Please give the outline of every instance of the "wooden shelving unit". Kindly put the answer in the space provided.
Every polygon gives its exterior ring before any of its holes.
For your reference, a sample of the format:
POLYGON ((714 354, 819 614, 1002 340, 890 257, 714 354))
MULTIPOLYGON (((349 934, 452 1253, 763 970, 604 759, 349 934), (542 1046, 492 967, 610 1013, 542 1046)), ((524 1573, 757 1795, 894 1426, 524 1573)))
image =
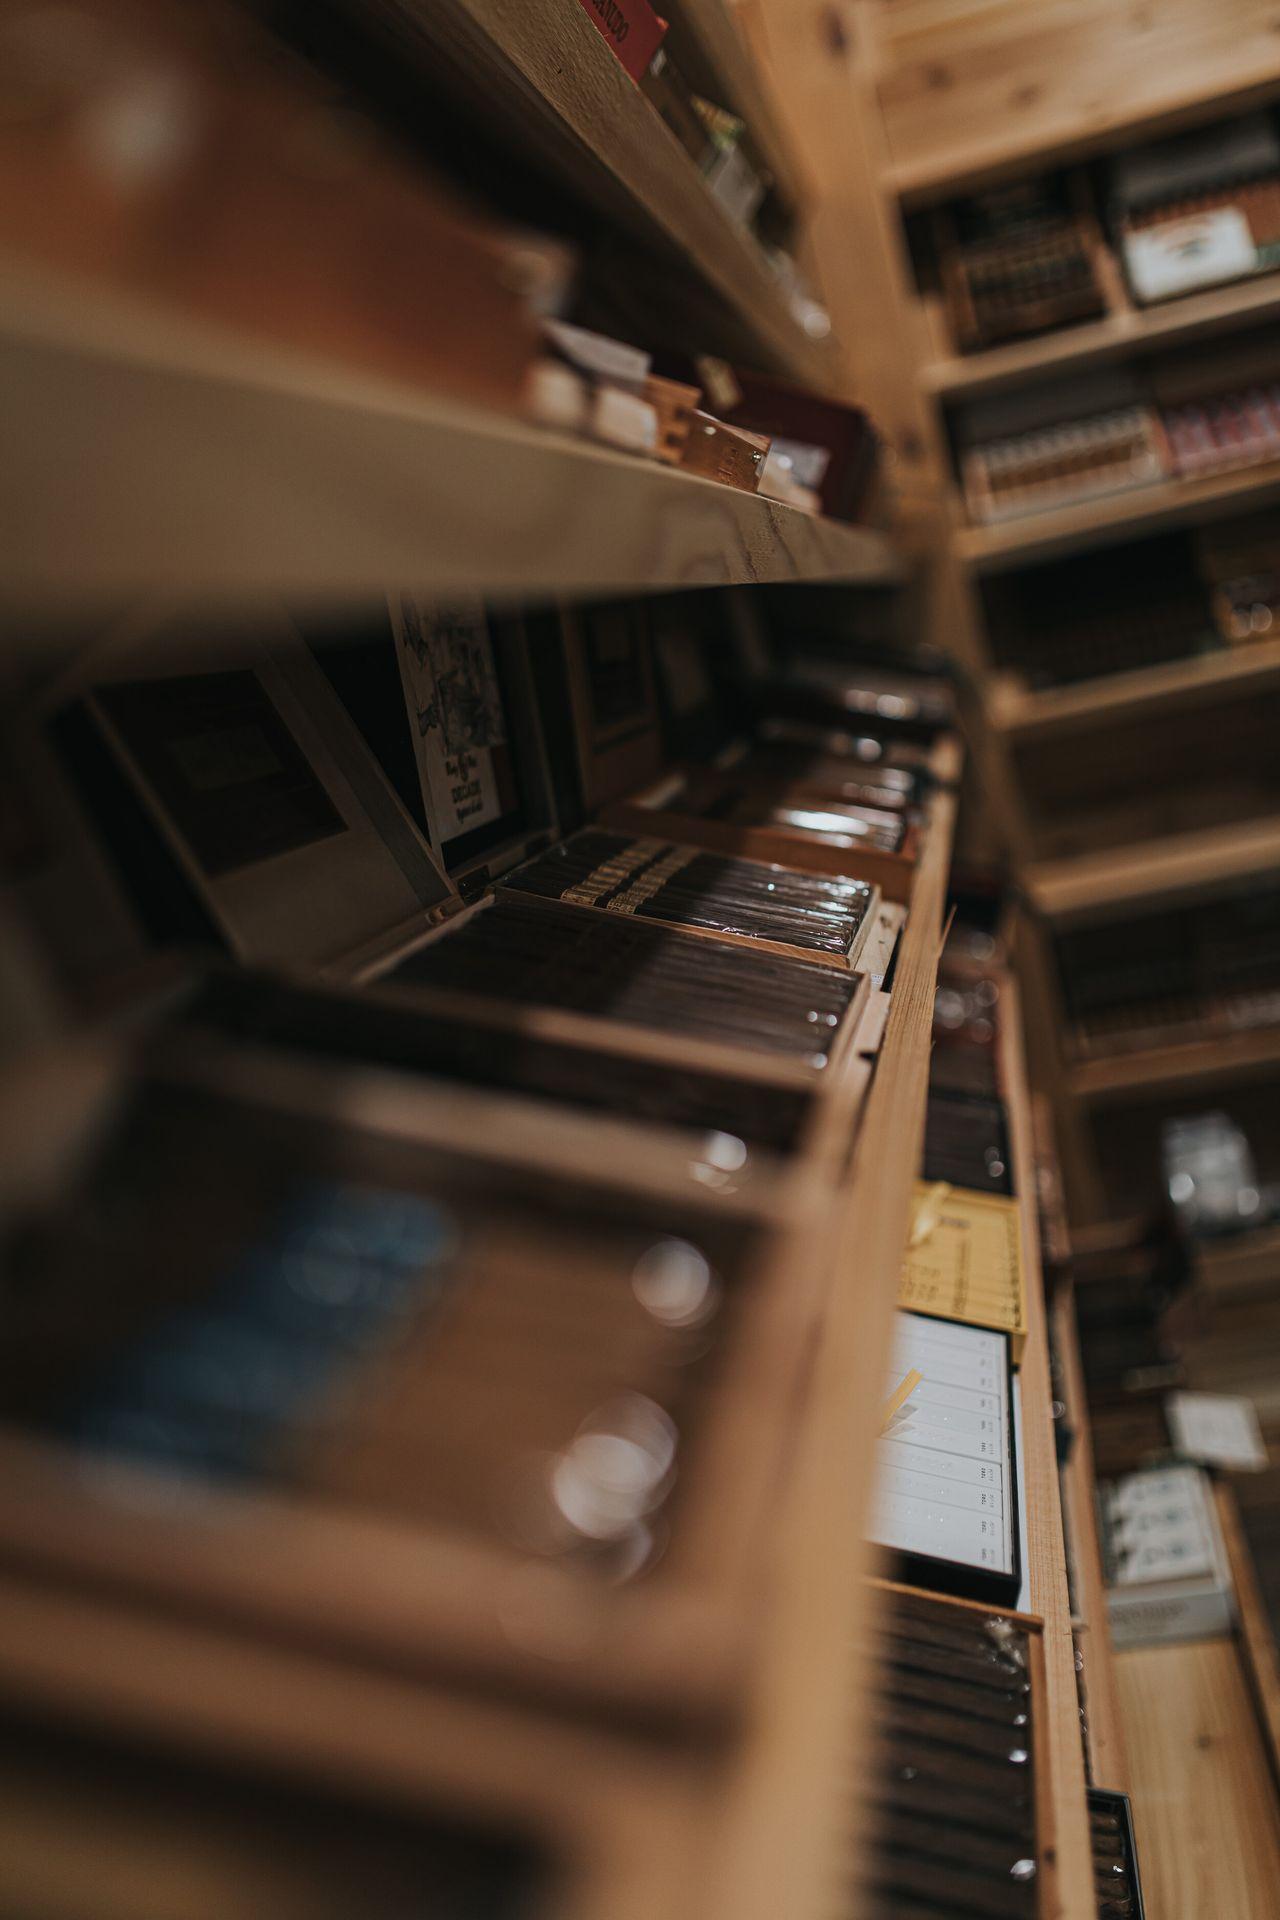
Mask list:
POLYGON ((986 715, 991 726, 1021 743, 1072 733, 1115 720, 1127 720, 1193 707, 1207 699, 1264 691, 1280 683, 1280 641, 1260 640, 1150 667, 1059 687, 1032 690, 1020 684, 1016 675, 995 676, 987 688, 986 715))
POLYGON ((1102 0, 1089 1, 1047 25, 1011 17, 1009 9, 956 8, 950 18, 930 18, 927 7, 888 25, 881 57, 892 68, 881 86, 894 161, 885 177, 886 189, 911 208, 1025 174, 1090 158, 1124 145, 1138 144, 1265 104, 1280 94, 1280 68, 1265 7, 1245 8, 1243 19, 1211 18, 1184 6, 1118 24, 1102 0), (1099 73, 1109 47, 1116 64, 1099 73))
POLYGON ((1171 347, 1272 320, 1280 311, 1280 275, 1268 272, 1254 279, 1177 298, 1147 309, 1128 308, 1099 319, 972 354, 926 364, 921 373, 922 385, 941 400, 952 402, 974 399, 1044 378, 1052 378, 1140 355, 1148 349, 1171 347))
POLYGON ((886 585, 900 572, 888 538, 874 530, 831 522, 634 456, 260 345, 116 300, 12 272, 0 284, 0 385, 14 430, 4 489, 3 565, 18 598, 103 596, 139 590, 376 594, 390 579, 421 592, 570 593, 810 579, 886 585))
MULTIPOLYGON (((358 12, 362 29, 382 38, 389 57, 435 87, 443 78, 507 144, 553 173, 572 192, 586 198, 626 231, 660 246, 683 277, 702 286, 731 318, 740 343, 770 365, 820 389, 834 377, 830 345, 808 336, 794 317, 760 246, 713 198, 694 164, 580 9, 548 0, 513 8, 499 0, 379 0, 358 12)), ((721 0, 700 0, 680 15, 722 72, 726 91, 751 117, 781 187, 799 192, 798 174, 764 85, 739 47, 721 0)))

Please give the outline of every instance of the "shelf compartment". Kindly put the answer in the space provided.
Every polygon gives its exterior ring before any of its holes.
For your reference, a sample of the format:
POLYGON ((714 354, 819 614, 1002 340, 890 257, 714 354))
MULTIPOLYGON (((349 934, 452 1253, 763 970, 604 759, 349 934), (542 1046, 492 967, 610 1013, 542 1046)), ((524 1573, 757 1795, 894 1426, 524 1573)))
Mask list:
POLYGON ((1185 343, 1280 316, 1280 274, 1270 272, 1257 278, 1183 297, 1164 306, 1116 313, 1104 318, 968 356, 935 361, 924 368, 921 380, 927 391, 946 401, 968 400, 1050 376, 1105 364, 1163 346, 1185 343))
POLYGON ((1022 880, 1034 909, 1057 923, 1103 920, 1161 901, 1220 887, 1280 869, 1280 818, 1275 816, 1087 854, 1073 859, 1034 863, 1023 869, 1022 880))
POLYGON ((875 530, 832 522, 646 460, 174 318, 143 305, 0 270, 0 376, 14 452, 4 491, 4 560, 11 600, 50 603, 148 591, 377 595, 390 585, 421 592, 564 593, 797 580, 891 583, 899 572, 887 537, 875 530))
POLYGON ((988 690, 987 717, 996 729, 1024 741, 1090 728, 1094 725, 1168 712, 1215 697, 1231 697, 1269 689, 1280 683, 1280 644, 1279 640, 1250 642, 1134 671, 1057 688, 1032 691, 1019 686, 1014 675, 996 676, 988 690))

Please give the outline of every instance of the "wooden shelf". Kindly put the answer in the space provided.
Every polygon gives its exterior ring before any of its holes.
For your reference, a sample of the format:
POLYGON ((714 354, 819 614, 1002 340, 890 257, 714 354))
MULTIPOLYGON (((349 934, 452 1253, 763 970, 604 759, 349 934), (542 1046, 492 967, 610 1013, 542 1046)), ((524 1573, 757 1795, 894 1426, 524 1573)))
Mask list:
POLYGON ((1068 1090, 1077 1098, 1096 1105, 1140 1094, 1188 1090, 1273 1072, 1280 1064, 1280 1030, 1267 1028, 1163 1045, 1091 1059, 1072 1066, 1067 1073, 1068 1090))
POLYGON ((1280 640, 1261 640, 1063 687, 1032 691, 1019 686, 1013 676, 994 677, 987 687, 987 719, 994 728, 1023 742, 1193 706, 1212 698, 1233 698, 1273 687, 1280 679, 1280 640))
POLYGON ((830 1221, 831 1293, 815 1355, 814 1375, 797 1429, 795 1470, 779 1510, 774 1567, 778 1605, 749 1721, 754 1730, 731 1774, 723 1823, 716 1834, 717 1881, 703 1911, 757 1920, 827 1914, 834 1888, 847 1883, 854 1844, 849 1824, 858 1808, 857 1769, 867 1759, 859 1702, 878 1602, 876 1589, 862 1582, 874 1557, 857 1523, 870 1498, 875 1419, 891 1337, 916 1171, 922 1150, 934 997, 957 803, 954 792, 940 790, 932 799, 927 842, 915 878, 897 963, 888 1023, 859 1130, 851 1177, 830 1221))
POLYGON ((964 401, 1023 384, 1114 361, 1155 348, 1184 343, 1280 315, 1280 273, 1272 272, 1232 285, 1182 297, 1156 307, 1119 312, 1105 318, 973 354, 931 363, 923 368, 921 378, 925 389, 947 401, 964 401))
POLYGON ((1021 879, 1033 907, 1055 922, 1099 920, 1170 899, 1271 872, 1280 866, 1280 818, 1268 817, 1053 862, 1033 863, 1023 869, 1021 879))
MULTIPOLYGON (((1017 109, 992 115, 967 145, 953 144, 889 168, 883 186, 910 209, 955 197, 1024 173, 1066 166, 1121 147, 1157 139, 1205 122, 1238 116, 1280 95, 1280 54, 1261 23, 1251 44, 1244 32, 1223 34, 1217 58, 1209 52, 1179 86, 1170 87, 1157 60, 1145 72, 1126 62, 1122 86, 1115 87, 1115 105, 1101 99, 1086 107, 1069 88, 1060 103, 1045 99, 1045 87, 1025 88, 1001 105, 1017 109)), ((1058 31, 1078 34, 1083 29, 1065 19, 1058 31)), ((991 83, 996 87, 1009 76, 994 72, 991 83)))
POLYGON ((1020 996, 1012 975, 1000 979, 998 1050, 1000 1090, 1007 1114, 1013 1187, 1018 1198, 1022 1257, 1027 1280, 1027 1337, 1020 1370, 1022 1444, 1021 1471, 1027 1513, 1023 1553, 1026 1606, 1043 1620, 1051 1796, 1054 1812, 1057 1887, 1053 1911, 1064 1920, 1092 1920, 1096 1910, 1085 1801, 1085 1775, 1052 1402, 1047 1313, 1042 1274, 1032 1107, 1023 1047, 1020 996))
POLYGON ((1112 1791, 1128 1791, 1128 1779, 1096 1509, 1096 1482, 1086 1388, 1078 1337, 1073 1286, 1069 1279, 1055 1289, 1051 1309, 1055 1352, 1061 1369, 1061 1388, 1073 1437, 1070 1453, 1061 1470, 1065 1534, 1069 1545, 1074 1575, 1076 1613, 1073 1627, 1082 1652, 1087 1739, 1093 1783, 1112 1791))
POLYGON ((958 557, 977 573, 995 573, 1107 542, 1128 534, 1140 534, 1218 517, 1280 499, 1280 463, 1275 461, 1219 475, 1192 480, 1176 479, 1022 517, 991 526, 961 526, 953 536, 958 557))
MULTIPOLYGON (((680 264, 735 317, 742 336, 771 367, 819 386, 833 378, 833 355, 826 344, 810 338, 795 318, 758 242, 715 200, 696 166, 581 9, 565 0, 526 0, 516 7, 503 0, 373 0, 367 7, 343 0, 345 9, 357 12, 362 33, 379 36, 396 62, 437 90, 443 79, 505 144, 545 167, 579 198, 585 198, 619 226, 677 256, 680 264)), ((766 95, 718 0, 698 0, 688 24, 714 60, 735 47, 729 90, 764 112, 764 150, 789 183, 793 179, 766 95)))
POLYGON ((208 593, 379 594, 391 586, 418 592, 585 593, 748 582, 830 580, 886 584, 897 576, 890 543, 879 532, 832 522, 643 459, 234 336, 127 302, 0 271, 0 383, 8 425, 0 552, 11 598, 50 604, 144 590, 208 593))

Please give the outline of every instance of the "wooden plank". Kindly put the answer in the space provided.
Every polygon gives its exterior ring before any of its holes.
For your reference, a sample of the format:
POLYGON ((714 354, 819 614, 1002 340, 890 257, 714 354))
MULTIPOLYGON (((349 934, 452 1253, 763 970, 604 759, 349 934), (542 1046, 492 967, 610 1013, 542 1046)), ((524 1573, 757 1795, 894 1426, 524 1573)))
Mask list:
POLYGON ((1172 479, 1093 500, 1049 509, 996 525, 957 527, 954 537, 955 551, 977 573, 994 573, 1116 540, 1124 536, 1197 523, 1280 499, 1280 463, 1271 462, 1196 480, 1172 479))
POLYGON ((1084 1061, 1069 1069, 1067 1083, 1074 1097, 1098 1105, 1149 1092, 1172 1093, 1215 1086, 1273 1072, 1280 1063, 1280 1030, 1264 1028, 1171 1045, 1158 1045, 1084 1061))
POLYGON ((160 315, 149 308, 18 274, 0 275, 0 377, 10 453, 0 487, 0 556, 10 597, 45 604, 150 590, 202 594, 379 595, 391 584, 404 591, 517 593, 606 591, 783 580, 889 581, 897 568, 883 534, 824 520, 647 460, 160 315))
POLYGON ((1061 1367, 1063 1393, 1074 1438, 1071 1453, 1062 1472, 1065 1535, 1070 1543, 1075 1580, 1076 1632, 1083 1656, 1086 1731, 1092 1784, 1115 1791, 1128 1792, 1128 1771, 1095 1509, 1095 1476, 1087 1395, 1077 1334, 1073 1289, 1065 1282, 1055 1290, 1052 1312, 1055 1350, 1061 1367))
POLYGON ((1027 1517, 1022 1553, 1030 1610, 1043 1619, 1047 1716, 1057 1871, 1056 1920, 1097 1920, 1085 1795, 1085 1775, 1052 1405, 1046 1314, 1041 1268, 1030 1100, 1023 1050, 1017 985, 1010 975, 1000 980, 999 1062, 1001 1090, 1006 1107, 1014 1188, 1019 1198, 1023 1258, 1027 1277, 1027 1339, 1020 1372, 1022 1412, 1022 1475, 1027 1517))
POLYGON ((1114 0, 1024 0, 897 0, 886 14, 881 100, 895 162, 888 183, 909 204, 922 204, 1041 165, 1059 165, 1201 121, 1239 113, 1280 93, 1280 45, 1269 0, 1228 0, 1209 8, 1200 0, 1161 0, 1158 5, 1115 6, 1114 0))
POLYGON ((1128 1750, 1140 1865, 1150 1920, 1275 1920, 1277 1890, 1280 1886, 1280 1817, 1237 1649, 1229 1638, 1132 1650, 1116 1655, 1116 1670, 1128 1750))
POLYGON ((1130 308, 1107 317, 966 356, 931 362, 922 369, 921 379, 926 389, 946 401, 968 400, 1055 375, 1113 362, 1155 347, 1183 344, 1235 328, 1275 318, 1280 311, 1280 275, 1270 273, 1229 286, 1202 291, 1146 310, 1130 308))
POLYGON ((1161 714, 1202 705, 1208 698, 1229 698, 1271 688, 1280 682, 1280 640, 1260 640, 1085 682, 1033 692, 1018 686, 1013 676, 991 679, 986 690, 986 714, 991 725, 1023 742, 1084 730, 1113 721, 1129 721, 1146 713, 1161 714))
POLYGON ((1056 922, 1078 924, 1265 874, 1280 866, 1280 819, 1268 817, 1095 853, 1068 860, 1036 863, 1023 870, 1022 879, 1034 909, 1056 922))
MULTIPOLYGON (((656 242, 723 303, 761 358, 779 370, 821 385, 831 379, 832 356, 823 343, 812 340, 796 321, 758 243, 714 198, 695 164, 624 69, 581 8, 564 0, 450 0, 342 0, 358 14, 361 32, 382 37, 395 59, 436 89, 445 78, 508 144, 550 169, 569 190, 639 237, 656 242)), ((750 57, 743 51, 737 73, 744 85, 750 57)))

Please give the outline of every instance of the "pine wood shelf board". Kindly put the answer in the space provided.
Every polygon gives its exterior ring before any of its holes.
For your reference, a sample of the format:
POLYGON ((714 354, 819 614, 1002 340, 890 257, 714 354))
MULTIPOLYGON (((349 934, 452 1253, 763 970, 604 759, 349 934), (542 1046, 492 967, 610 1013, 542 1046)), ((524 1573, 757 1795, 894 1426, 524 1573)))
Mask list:
POLYGON ((1242 1526, 1239 1508, 1229 1479, 1215 1481, 1214 1493, 1236 1601, 1237 1628, 1253 1699, 1269 1757, 1273 1784, 1280 1790, 1280 1664, 1271 1624, 1259 1587, 1255 1567, 1242 1526))
POLYGON ((990 725, 1022 742, 1133 719, 1147 712, 1154 716, 1201 703, 1207 698, 1230 698, 1271 687, 1280 681, 1280 643, 1279 639, 1247 642, 1186 658, 1062 687, 1031 691, 1018 686, 1013 677, 993 676, 987 687, 986 712, 990 725))
POLYGON ((1090 113, 1071 100, 1057 118, 1039 108, 1025 124, 1010 129, 1007 118, 991 124, 999 129, 946 151, 899 162, 888 169, 882 184, 908 211, 994 185, 1019 175, 1078 163, 1125 146, 1146 143, 1220 118, 1226 119, 1267 104, 1280 96, 1280 45, 1274 56, 1228 75, 1209 68, 1179 90, 1162 90, 1160 76, 1130 72, 1124 76, 1128 107, 1112 108, 1103 103, 1090 113))
POLYGON ((733 21, 734 0, 680 0, 680 22, 697 38, 707 59, 725 82, 728 101, 746 122, 753 146, 767 165, 783 197, 792 208, 800 207, 811 198, 812 184, 805 175, 802 161, 786 134, 772 87, 752 56, 741 28, 733 21))
POLYGON ((1034 909, 1054 922, 1101 920, 1129 910, 1271 872, 1280 866, 1280 818, 1269 817, 1054 862, 1033 863, 1022 870, 1021 881, 1034 909))
MULTIPOLYGON (((811 339, 794 318, 760 245, 714 198, 697 167, 579 6, 560 0, 368 0, 357 9, 364 32, 378 33, 396 57, 437 85, 446 74, 473 109, 491 123, 503 141, 549 168, 567 188, 643 239, 659 242, 734 314, 775 369, 819 385, 832 378, 833 355, 828 345, 811 339)), ((716 29, 712 0, 702 0, 694 31, 722 42, 728 23, 716 29)), ((745 85, 751 59, 743 46, 734 75, 745 85)))
POLYGON ((864 1579, 875 1559, 858 1523, 869 1502, 880 1385, 890 1347, 899 1277, 923 1135, 934 994, 957 803, 954 793, 939 792, 932 803, 929 833, 916 873, 897 966, 890 1015, 859 1129, 852 1171, 829 1226, 828 1251, 831 1287, 796 1439, 796 1459, 780 1514, 770 1575, 776 1590, 776 1612, 747 1720, 753 1731, 731 1773, 715 1846, 717 1869, 705 1911, 739 1920, 820 1919, 830 1910, 833 1889, 847 1885, 857 1845, 850 1823, 858 1815, 857 1768, 862 1761, 859 1699, 879 1605, 879 1592, 864 1579))
MULTIPOLYGON (((0 1676, 7 1699, 35 1713, 185 1753, 218 1765, 262 1771, 326 1792, 338 1785, 382 1807, 439 1814, 442 1808, 550 1841, 556 1872, 555 1920, 705 1919, 694 1892, 707 1778, 706 1762, 603 1730, 439 1689, 411 1676, 331 1662, 311 1647, 257 1641, 235 1631, 212 1631, 189 1617, 141 1609, 113 1590, 75 1589, 0 1573, 0 1676)), ((192 1909, 203 1911, 207 1882, 200 1878, 192 1909)))
POLYGON ((946 401, 968 400, 1047 377, 1114 361, 1155 348, 1184 343, 1275 317, 1280 311, 1280 273, 1270 272, 1240 283, 1192 294, 1152 307, 1114 313, 1108 317, 970 355, 934 362, 923 367, 921 378, 926 390, 946 401))
POLYGON ((1073 1097, 1096 1105, 1125 1100, 1137 1094, 1179 1091, 1230 1083, 1255 1075, 1267 1074, 1280 1066, 1280 1029, 1264 1029, 1217 1036, 1197 1041, 1160 1046, 1088 1060, 1068 1069, 1067 1086, 1073 1097))
POLYGON ((146 309, 0 269, 0 377, 10 453, 0 493, 0 559, 11 598, 51 604, 122 593, 376 595, 394 586, 408 591, 513 594, 634 591, 699 585, 816 580, 889 584, 899 573, 891 542, 877 531, 818 518, 647 460, 146 309))
POLYGON ((1224 516, 1238 509, 1267 504, 1280 497, 1280 463, 1271 462, 1199 479, 1175 479, 1037 513, 989 526, 959 525, 952 538, 957 556, 977 573, 995 573, 1112 541, 1127 535, 1177 527, 1224 516))
POLYGON ((1059 1920, 1096 1920, 1096 1902, 1085 1799, 1085 1775, 1052 1405, 1047 1313, 1042 1279, 1031 1106, 1022 1036, 1020 998, 1012 974, 1000 979, 998 1053, 1001 1092, 1006 1108, 1014 1189, 1018 1197, 1023 1260, 1027 1279, 1027 1337, 1020 1370, 1022 1421, 1021 1473, 1027 1514, 1023 1551, 1031 1611, 1043 1619, 1047 1732, 1056 1860, 1056 1904, 1051 1908, 1059 1920))
POLYGON ((1226 1638, 1122 1651, 1116 1655, 1117 1679, 1128 1749, 1139 1860, 1147 1909, 1153 1920, 1207 1920, 1210 1915, 1232 1920, 1274 1920, 1276 1888, 1280 1885, 1280 1817, 1237 1646, 1226 1638))
POLYGON ((1056 1289, 1051 1310, 1055 1349, 1061 1368, 1063 1392, 1075 1440, 1061 1473, 1065 1527, 1071 1542, 1080 1623, 1084 1636, 1086 1722, 1092 1781, 1112 1791, 1128 1792, 1128 1773, 1115 1672, 1095 1503, 1096 1484, 1086 1388, 1077 1332, 1073 1289, 1069 1283, 1056 1289))

